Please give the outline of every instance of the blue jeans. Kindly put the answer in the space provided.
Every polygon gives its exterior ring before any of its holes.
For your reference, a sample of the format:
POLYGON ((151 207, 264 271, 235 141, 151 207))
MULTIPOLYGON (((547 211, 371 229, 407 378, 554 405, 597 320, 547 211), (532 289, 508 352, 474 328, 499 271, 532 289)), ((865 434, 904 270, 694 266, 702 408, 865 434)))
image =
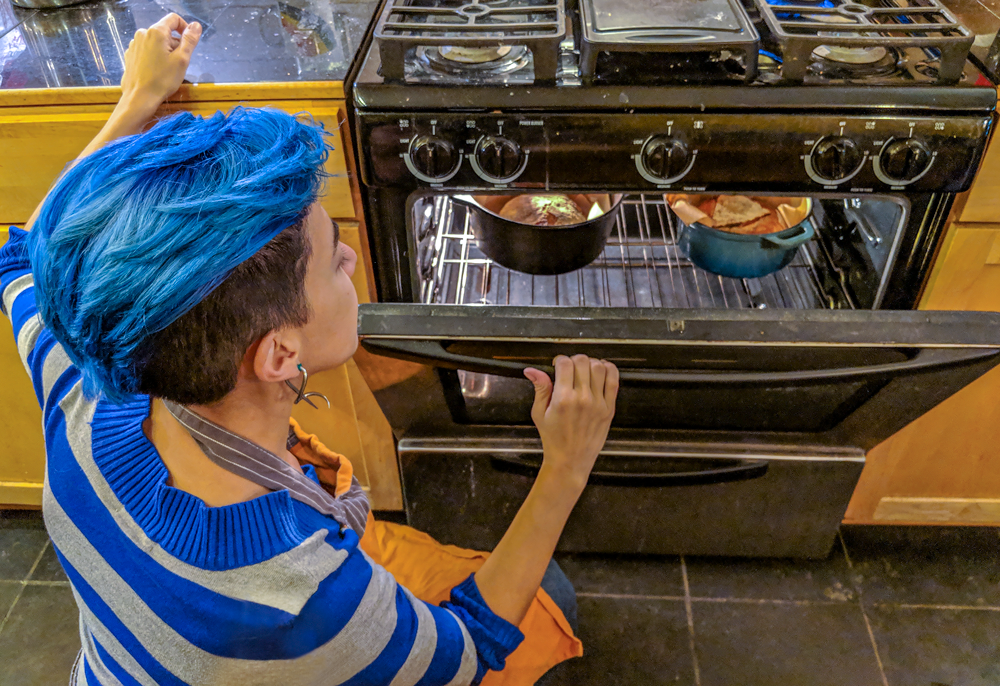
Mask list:
POLYGON ((577 600, 574 587, 554 559, 549 564, 542 579, 541 586, 561 610, 575 633, 578 631, 577 600))

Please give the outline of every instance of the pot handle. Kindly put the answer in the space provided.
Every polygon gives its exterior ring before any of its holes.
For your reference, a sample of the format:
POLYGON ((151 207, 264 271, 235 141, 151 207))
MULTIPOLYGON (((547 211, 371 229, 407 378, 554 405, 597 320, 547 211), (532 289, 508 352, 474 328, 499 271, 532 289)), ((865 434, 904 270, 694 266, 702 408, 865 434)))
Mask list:
POLYGON ((811 222, 804 221, 798 225, 798 232, 790 236, 784 237, 780 234, 765 235, 761 237, 763 243, 770 243, 780 248, 787 249, 795 248, 811 240, 815 235, 815 230, 811 222))

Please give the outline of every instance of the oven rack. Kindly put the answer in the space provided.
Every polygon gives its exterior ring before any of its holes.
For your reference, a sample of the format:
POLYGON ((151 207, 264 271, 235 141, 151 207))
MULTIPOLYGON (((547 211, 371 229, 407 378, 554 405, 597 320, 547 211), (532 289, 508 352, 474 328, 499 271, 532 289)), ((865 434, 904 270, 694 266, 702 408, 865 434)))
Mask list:
POLYGON ((849 298, 830 296, 817 265, 823 259, 815 240, 801 247, 792 263, 780 272, 757 279, 732 279, 711 274, 693 265, 679 250, 677 221, 660 196, 628 196, 623 202, 617 221, 602 255, 584 269, 556 276, 535 276, 501 267, 485 256, 478 247, 466 208, 441 195, 422 198, 414 209, 422 224, 417 227, 418 247, 417 252, 421 302, 435 304, 545 306, 764 309, 833 309, 849 306, 849 298))

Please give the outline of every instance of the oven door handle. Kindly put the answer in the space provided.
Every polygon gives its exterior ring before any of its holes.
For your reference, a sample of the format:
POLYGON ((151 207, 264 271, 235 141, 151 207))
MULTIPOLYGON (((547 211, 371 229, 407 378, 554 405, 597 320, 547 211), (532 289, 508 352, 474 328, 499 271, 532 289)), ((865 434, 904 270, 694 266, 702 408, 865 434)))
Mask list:
MULTIPOLYGON (((768 372, 637 371, 621 370, 620 382, 638 385, 674 385, 689 384, 710 385, 806 383, 876 376, 890 376, 962 363, 997 355, 998 351, 994 348, 924 348, 911 358, 902 361, 864 366, 794 371, 768 372)), ((519 362, 456 354, 445 349, 441 341, 428 340, 368 338, 362 340, 366 349, 373 353, 425 364, 431 363, 442 368, 522 378, 524 369, 533 367, 553 376, 554 368, 550 365, 530 365, 519 362)))
MULTIPOLYGON (((767 460, 733 460, 734 464, 727 464, 726 466, 679 472, 658 472, 592 471, 588 479, 588 485, 646 487, 701 486, 756 479, 765 476, 768 470, 769 464, 767 460)), ((539 461, 516 456, 494 455, 491 460, 494 470, 534 477, 538 474, 541 465, 539 461)))

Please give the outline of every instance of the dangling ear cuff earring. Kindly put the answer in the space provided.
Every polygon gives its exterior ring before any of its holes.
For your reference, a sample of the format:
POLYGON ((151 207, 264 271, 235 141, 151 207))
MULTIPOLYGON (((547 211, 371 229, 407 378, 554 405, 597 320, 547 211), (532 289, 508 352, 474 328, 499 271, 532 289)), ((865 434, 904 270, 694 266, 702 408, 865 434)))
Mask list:
POLYGON ((297 388, 290 380, 285 380, 286 385, 298 394, 293 404, 297 404, 303 400, 313 408, 318 409, 318 407, 308 398, 313 397, 323 398, 329 408, 333 408, 328 398, 322 394, 317 392, 305 392, 308 379, 308 373, 302 364, 297 364, 298 370, 302 373, 303 377, 301 386, 297 388))

